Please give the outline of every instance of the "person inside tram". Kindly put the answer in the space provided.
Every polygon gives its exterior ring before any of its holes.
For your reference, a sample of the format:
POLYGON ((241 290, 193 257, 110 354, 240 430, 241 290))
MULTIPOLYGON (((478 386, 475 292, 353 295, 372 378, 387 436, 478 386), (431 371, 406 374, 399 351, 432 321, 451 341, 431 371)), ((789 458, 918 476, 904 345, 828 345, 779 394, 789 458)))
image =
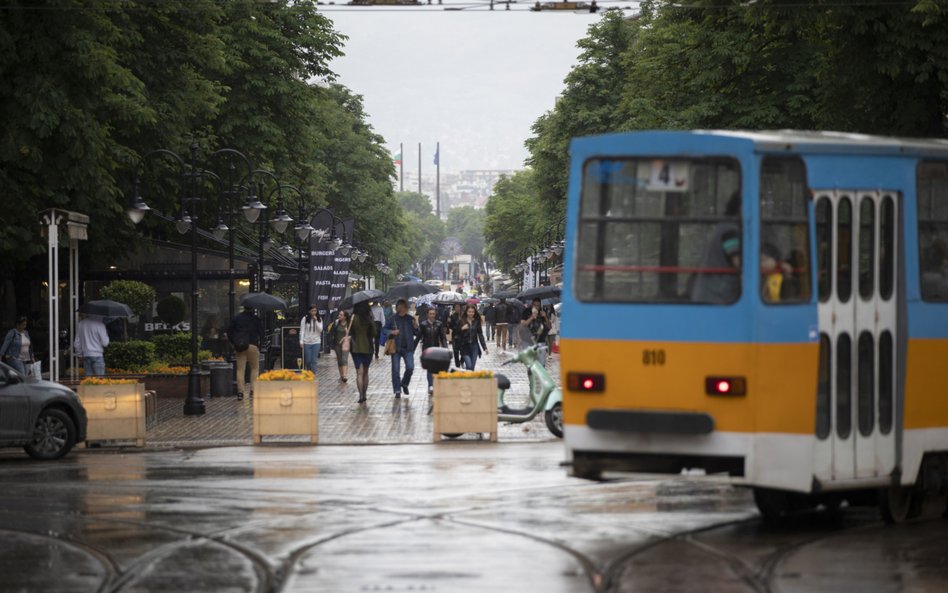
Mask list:
POLYGON ((712 237, 703 262, 703 271, 696 276, 691 291, 691 300, 698 302, 725 304, 736 301, 740 295, 741 246, 740 237, 736 225, 729 229, 722 229, 712 237))
POLYGON ((761 288, 762 297, 765 302, 773 303, 780 302, 785 278, 791 275, 792 269, 788 263, 781 261, 779 249, 771 243, 763 243, 760 256, 761 288))
POLYGON ((725 208, 725 215, 729 220, 720 221, 715 227, 707 243, 702 261, 702 271, 695 274, 690 282, 689 292, 690 298, 693 302, 723 304, 731 303, 739 299, 741 288, 740 276, 741 262, 741 251, 739 218, 740 214, 740 194, 736 192, 730 197, 725 208))

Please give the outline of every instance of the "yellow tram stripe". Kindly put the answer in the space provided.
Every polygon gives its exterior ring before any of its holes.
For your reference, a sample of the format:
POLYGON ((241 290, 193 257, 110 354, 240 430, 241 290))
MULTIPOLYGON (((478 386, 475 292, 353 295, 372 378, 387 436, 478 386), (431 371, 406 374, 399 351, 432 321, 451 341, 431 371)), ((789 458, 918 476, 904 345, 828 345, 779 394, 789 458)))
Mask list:
POLYGON ((813 434, 815 423, 815 408, 818 365, 818 343, 767 344, 699 343, 560 339, 561 369, 564 388, 564 419, 567 424, 583 425, 589 409, 626 409, 701 412, 709 413, 715 420, 715 429, 720 431, 813 434), (705 378, 710 376, 733 376, 747 378, 747 396, 710 396, 705 394, 705 378), (604 393, 587 394, 572 392, 567 388, 566 375, 570 372, 604 373, 607 378, 604 393))

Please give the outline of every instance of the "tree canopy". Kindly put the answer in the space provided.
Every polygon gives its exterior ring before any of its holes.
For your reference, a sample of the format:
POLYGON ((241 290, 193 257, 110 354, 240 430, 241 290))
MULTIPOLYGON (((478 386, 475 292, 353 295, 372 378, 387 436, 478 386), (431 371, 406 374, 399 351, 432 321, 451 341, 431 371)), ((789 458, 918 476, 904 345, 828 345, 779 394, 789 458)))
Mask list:
POLYGON ((448 214, 447 225, 447 235, 457 239, 460 245, 461 253, 473 255, 478 257, 482 255, 485 247, 484 236, 485 211, 471 206, 464 206, 450 209, 448 214))
POLYGON ((946 136, 948 126, 948 8, 936 1, 844 3, 825 1, 798 3, 775 0, 741 3, 700 0, 681 3, 664 0, 646 0, 635 18, 626 18, 620 11, 608 10, 579 43, 581 52, 553 109, 537 118, 527 146, 538 198, 537 213, 561 212, 565 202, 568 172, 568 143, 573 137, 620 131, 655 129, 819 129, 901 136, 946 136))
MULTIPOLYGON (((108 263, 105 257, 134 248, 140 234, 124 214, 140 155, 164 147, 186 156, 193 141, 204 156, 221 147, 236 148, 250 157, 255 167, 274 171, 281 181, 301 188, 305 211, 329 205, 341 216, 356 218, 356 239, 365 250, 400 270, 416 260, 391 184, 394 168, 381 138, 368 125, 361 98, 336 82, 330 62, 342 54, 344 39, 310 0, 203 2, 154 2, 147 0, 46 0, 42 5, 10 3, 0 10, 0 107, 4 130, 0 140, 0 180, 13 207, 0 211, 0 266, 19 270, 44 249, 39 233, 38 212, 54 206, 90 214, 90 239, 81 253, 88 263, 108 263)), ((152 205, 173 212, 176 198, 172 183, 156 183, 144 188, 152 205)), ((145 163, 150 179, 171 173, 167 163, 145 163)), ((288 192, 287 210, 296 217, 298 197, 288 192)), ((209 229, 214 221, 203 218, 201 224, 209 229)))

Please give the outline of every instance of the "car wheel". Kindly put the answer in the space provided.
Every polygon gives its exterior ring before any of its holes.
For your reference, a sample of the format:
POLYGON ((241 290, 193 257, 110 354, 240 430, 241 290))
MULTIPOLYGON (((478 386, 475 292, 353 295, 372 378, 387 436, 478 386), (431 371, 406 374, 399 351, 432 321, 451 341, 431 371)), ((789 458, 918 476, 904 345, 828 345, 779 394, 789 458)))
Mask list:
POLYGON ((34 426, 32 441, 24 447, 27 454, 36 459, 47 460, 53 460, 58 459, 67 454, 75 445, 76 437, 76 430, 73 422, 65 412, 57 409, 44 409, 39 415, 34 426))

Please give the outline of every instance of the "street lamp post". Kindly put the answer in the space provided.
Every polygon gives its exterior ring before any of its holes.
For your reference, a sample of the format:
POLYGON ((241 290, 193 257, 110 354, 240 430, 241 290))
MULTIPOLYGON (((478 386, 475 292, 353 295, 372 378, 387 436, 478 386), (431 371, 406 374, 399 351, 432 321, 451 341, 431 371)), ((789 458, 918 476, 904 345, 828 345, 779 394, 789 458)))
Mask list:
MULTIPOLYGON (((259 214, 261 205, 254 196, 252 178, 256 173, 266 171, 254 171, 248 158, 242 153, 233 149, 221 149, 209 155, 206 162, 229 157, 237 159, 246 167, 247 173, 240 181, 236 181, 236 168, 232 162, 226 177, 226 185, 222 178, 206 168, 197 166, 197 142, 192 142, 188 161, 169 149, 158 149, 145 154, 140 160, 140 164, 153 157, 164 157, 170 159, 181 171, 181 184, 179 204, 180 214, 174 225, 181 234, 190 233, 191 264, 190 268, 191 342, 191 361, 188 377, 188 391, 184 406, 184 415, 201 415, 205 413, 205 404, 200 392, 200 369, 198 363, 198 274, 197 245, 199 205, 208 202, 201 187, 209 180, 217 183, 219 191, 218 202, 218 224, 213 230, 214 237, 220 240, 224 233, 230 233, 228 244, 229 282, 229 310, 232 319, 235 314, 235 274, 234 239, 233 235, 235 200, 246 187, 249 191, 247 203, 243 208, 248 220, 253 222, 259 214), (222 212, 226 208, 230 225, 224 222, 222 212), (255 214, 248 214, 248 209, 255 214)), ((132 203, 126 212, 133 223, 138 224, 151 209, 139 193, 139 176, 136 168, 132 203)))

